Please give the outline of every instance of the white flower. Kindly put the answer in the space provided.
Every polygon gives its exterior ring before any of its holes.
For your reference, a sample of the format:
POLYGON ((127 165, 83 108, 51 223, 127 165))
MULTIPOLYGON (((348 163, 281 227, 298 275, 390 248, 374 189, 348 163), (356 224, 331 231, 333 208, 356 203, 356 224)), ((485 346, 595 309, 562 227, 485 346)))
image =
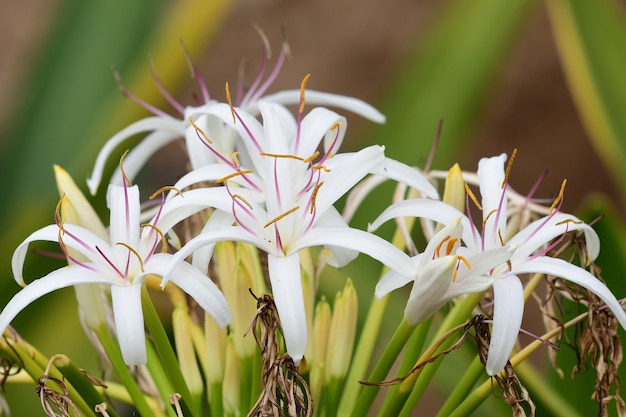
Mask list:
MULTIPOLYGON (((232 153, 241 148, 241 138, 237 132, 211 113, 210 109, 219 102, 211 98, 202 79, 195 67, 193 69, 201 87, 203 103, 198 105, 185 107, 178 103, 158 84, 163 94, 180 114, 180 119, 159 110, 143 102, 124 90, 124 93, 137 101, 156 115, 138 121, 130 125, 110 138, 99 153, 91 176, 87 181, 91 193, 95 194, 100 184, 105 166, 113 151, 124 142, 139 133, 151 132, 137 145, 130 151, 125 160, 125 171, 128 178, 132 180, 151 157, 159 150, 176 139, 184 138, 187 149, 187 154, 193 170, 212 163, 220 163, 231 157, 232 153), (197 129, 203 130, 205 137, 198 137, 197 129)), ((276 64, 268 77, 264 79, 267 62, 267 53, 265 53, 257 76, 245 94, 241 85, 237 90, 233 103, 243 111, 258 117, 260 112, 258 104, 260 99, 284 105, 303 104, 304 89, 307 78, 303 82, 301 89, 287 90, 268 95, 264 95, 279 73, 288 50, 284 44, 276 64)), ((306 95, 308 104, 332 106, 348 110, 377 123, 384 123, 385 117, 376 109, 359 99, 330 93, 307 90, 306 95)), ((117 170, 110 183, 121 185, 124 181, 117 170)))
POLYGON ((225 211, 224 202, 218 194, 226 191, 230 194, 228 212, 219 221, 209 222, 200 235, 188 242, 174 257, 180 261, 194 252, 194 265, 200 248, 223 240, 244 241, 253 244, 268 254, 269 273, 274 299, 280 316, 288 351, 297 364, 302 358, 306 344, 307 332, 298 251, 313 246, 327 246, 330 264, 343 266, 361 251, 408 274, 411 268, 408 256, 387 242, 369 233, 348 227, 332 205, 367 174, 376 173, 402 180, 432 196, 437 196, 436 191, 418 171, 385 157, 381 146, 372 146, 355 153, 334 154, 343 138, 346 120, 333 112, 323 108, 315 108, 303 118, 296 118, 281 105, 260 100, 258 104, 263 120, 263 125, 251 115, 224 105, 216 105, 210 111, 239 132, 248 151, 250 165, 245 167, 235 163, 209 165, 184 176, 175 187, 182 188, 199 181, 214 181, 222 175, 224 187, 192 190, 170 199, 163 208, 163 225, 172 225, 203 206, 219 209, 212 216, 225 211), (317 148, 323 138, 323 155, 318 155, 317 148), (232 168, 225 176, 225 166, 232 168), (236 123, 232 119, 232 111, 236 116, 236 123))
MULTIPOLYGON (((154 253, 162 239, 155 224, 140 228, 139 190, 136 186, 128 187, 110 185, 107 197, 110 214, 109 242, 104 240, 86 228, 70 224, 63 224, 59 218, 57 224, 47 226, 33 233, 18 246, 12 258, 12 267, 16 282, 25 287, 11 299, 0 315, 0 335, 15 316, 33 301, 57 289, 84 284, 101 284, 110 286, 113 313, 117 335, 124 360, 128 365, 138 365, 146 363, 146 353, 143 316, 141 302, 141 289, 147 275, 163 276, 163 272, 168 265, 172 254, 154 253), (23 266, 29 244, 36 240, 57 241, 73 264, 52 272, 26 285, 22 275, 23 266), (69 255, 69 249, 84 256, 88 261, 83 262, 69 255)), ((192 297, 223 327, 229 323, 232 316, 224 296, 210 279, 188 263, 180 262, 167 278, 192 297)))
MULTIPOLYGON (((564 278, 593 292, 610 308, 622 326, 626 329, 626 315, 616 298, 604 284, 584 269, 562 260, 546 256, 546 246, 554 239, 571 231, 580 230, 584 232, 589 259, 594 260, 599 252, 599 239, 593 229, 574 216, 554 210, 547 216, 536 220, 508 239, 506 181, 504 167, 506 155, 502 154, 498 157, 484 158, 479 162, 478 176, 482 202, 482 234, 469 218, 456 209, 440 201, 426 200, 407 200, 391 206, 371 225, 370 230, 376 229, 384 222, 394 217, 407 216, 423 217, 445 225, 455 222, 460 216, 463 227, 462 239, 467 251, 468 261, 473 254, 479 254, 505 247, 512 251, 511 255, 501 260, 499 264, 482 275, 474 275, 475 289, 468 288, 466 293, 483 290, 493 284, 494 298, 493 328, 486 369, 489 375, 495 375, 504 368, 512 350, 520 329, 524 307, 523 288, 518 275, 529 273, 542 273, 564 278)), ((466 265, 460 264, 461 270, 466 265)))

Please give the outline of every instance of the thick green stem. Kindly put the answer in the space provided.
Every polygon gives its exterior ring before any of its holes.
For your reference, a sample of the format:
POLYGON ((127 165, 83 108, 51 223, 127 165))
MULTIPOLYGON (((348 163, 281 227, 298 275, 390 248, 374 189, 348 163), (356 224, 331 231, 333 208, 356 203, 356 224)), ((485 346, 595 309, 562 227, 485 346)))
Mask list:
POLYGON ((471 390, 484 372, 484 365, 480 362, 480 358, 476 356, 468 368, 464 371, 463 375, 456 385, 453 391, 447 398, 437 415, 437 417, 444 417, 449 416, 454 409, 467 397, 471 390))

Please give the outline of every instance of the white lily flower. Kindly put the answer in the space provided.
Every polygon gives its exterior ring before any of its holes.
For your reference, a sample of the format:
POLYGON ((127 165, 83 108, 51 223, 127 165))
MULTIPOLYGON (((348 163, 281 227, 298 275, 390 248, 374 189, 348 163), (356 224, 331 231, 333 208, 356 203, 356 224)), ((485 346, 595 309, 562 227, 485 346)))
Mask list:
MULTIPOLYGON (((130 125, 110 138, 99 153, 91 176, 87 181, 91 193, 95 194, 100 184, 106 163, 115 149, 136 134, 150 132, 141 142, 132 149, 125 159, 125 175, 132 180, 153 154, 178 138, 185 138, 187 153, 192 169, 196 169, 214 163, 221 163, 224 155, 229 159, 232 154, 241 147, 241 138, 235 130, 213 115, 210 109, 219 102, 211 98, 204 82, 194 66, 194 74, 200 85, 203 103, 185 107, 178 103, 158 84, 159 88, 165 97, 181 115, 180 119, 159 110, 138 99, 124 90, 125 95, 131 97, 156 115, 138 121, 130 125), (198 138, 197 129, 202 129, 206 138, 198 138)), ((301 89, 285 90, 273 94, 265 95, 268 89, 276 78, 284 62, 288 49, 285 43, 271 73, 264 80, 268 54, 267 45, 257 77, 244 95, 241 84, 237 90, 233 105, 254 116, 260 115, 259 101, 263 98, 267 101, 285 105, 295 105, 301 103, 306 77, 301 89)), ((332 106, 351 111, 376 123, 384 123, 385 116, 368 103, 355 98, 329 93, 307 90, 307 100, 310 104, 332 106)), ((123 177, 116 170, 110 182, 119 185, 123 184, 123 177)))
MULTIPOLYGON (((483 158, 479 163, 478 176, 482 202, 482 234, 468 217, 458 210, 440 201, 426 200, 408 200, 390 206, 370 225, 370 230, 376 229, 383 223, 395 217, 413 216, 425 218, 447 225, 459 220, 463 226, 462 239, 467 249, 459 248, 459 252, 468 259, 470 265, 475 268, 477 264, 472 262, 471 257, 504 248, 512 252, 482 275, 473 273, 474 286, 461 291, 457 295, 486 289, 493 284, 494 300, 493 327, 486 368, 489 375, 495 375, 504 369, 520 330, 524 307, 523 287, 518 275, 529 273, 541 273, 553 275, 566 279, 595 293, 611 310, 622 326, 626 329, 626 315, 616 298, 606 286, 586 270, 562 260, 544 256, 547 252, 546 246, 556 238, 572 231, 579 230, 584 232, 588 254, 592 261, 599 254, 599 239, 593 229, 574 216, 553 209, 550 214, 531 223, 511 237, 507 238, 507 212, 506 177, 504 167, 507 155, 503 154, 497 157, 483 158)), ((410 281, 411 277, 404 277, 405 283, 410 281)))
POLYGON ((58 218, 58 224, 47 226, 33 233, 18 246, 12 258, 12 268, 15 279, 24 288, 11 299, 0 315, 0 335, 15 316, 33 301, 57 289, 84 284, 101 284, 110 286, 114 320, 121 351, 126 365, 140 365, 146 363, 146 353, 144 323, 141 302, 141 289, 147 275, 162 276, 167 267, 171 272, 168 279, 192 297, 224 328, 232 318, 231 312, 224 296, 213 282, 197 269, 184 262, 177 263, 174 269, 169 268, 171 254, 155 253, 162 237, 154 224, 141 228, 139 219, 140 213, 138 186, 128 187, 109 185, 107 201, 110 212, 109 242, 84 227, 64 223, 58 218), (36 240, 57 241, 72 264, 54 271, 26 285, 22 275, 24 262, 29 244, 36 240), (81 253, 88 261, 77 260, 70 253, 70 248, 72 253, 81 253))
MULTIPOLYGON (((239 109, 233 109, 225 105, 216 105, 210 111, 240 133, 249 152, 251 166, 246 169, 237 162, 207 166, 182 178, 174 187, 181 189, 196 181, 215 181, 226 165, 233 170, 219 181, 224 187, 202 190, 191 190, 168 200, 163 209, 164 222, 169 226, 201 208, 197 198, 188 199, 189 194, 193 196, 222 189, 230 193, 230 215, 206 228, 174 255, 176 260, 182 260, 193 253, 195 258, 199 249, 222 240, 244 241, 253 244, 268 254, 269 275, 275 302, 280 316, 288 352, 297 364, 302 359, 306 345, 307 331, 298 251, 313 246, 327 246, 331 264, 342 266, 361 252, 408 274, 412 269, 409 257, 391 244, 376 236, 347 226, 333 205, 342 196, 368 174, 375 173, 406 182, 432 196, 438 195, 432 186, 417 171, 384 157, 384 147, 372 146, 355 153, 335 154, 343 138, 346 120, 328 109, 318 108, 297 119, 281 105, 261 100, 258 104, 264 123, 239 109), (319 155, 317 148, 323 138, 324 154, 319 155), (259 196, 259 200, 249 199, 245 196, 259 196)), ((206 200, 204 204, 222 210, 223 201, 206 200)))

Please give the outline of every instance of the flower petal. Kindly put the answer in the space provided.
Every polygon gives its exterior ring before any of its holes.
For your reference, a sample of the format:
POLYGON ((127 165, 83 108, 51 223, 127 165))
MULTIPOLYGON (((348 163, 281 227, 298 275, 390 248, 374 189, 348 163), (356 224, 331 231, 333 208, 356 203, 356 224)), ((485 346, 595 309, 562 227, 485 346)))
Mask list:
MULTIPOLYGON (((184 126, 180 121, 174 118, 154 117, 149 117, 133 123, 110 138, 103 147, 97 157, 95 165, 91 176, 87 181, 88 187, 92 195, 95 194, 101 181, 103 173, 106 163, 114 150, 124 141, 136 134, 147 131, 158 130, 170 131, 174 135, 181 138, 184 134, 184 126)), ((151 145, 156 147, 163 146, 162 140, 151 145)), ((146 148, 151 148, 147 144, 146 148)))
POLYGON ((428 197, 437 199, 439 196, 436 189, 420 171, 412 167, 390 158, 385 158, 383 164, 377 167, 376 171, 372 171, 373 174, 378 174, 393 180, 406 184, 415 189, 424 193, 428 197))
MULTIPOLYGON (((232 321, 232 314, 226 299, 223 294, 214 282, 199 270, 186 262, 179 262, 168 276, 169 281, 180 288, 190 296, 208 313, 213 317, 218 325, 223 328, 232 321)), ((151 259, 150 263, 146 267, 146 273, 153 273, 159 276, 169 265, 172 255, 168 254, 155 254, 151 259)))
MULTIPOLYGON (((306 103, 321 106, 326 106, 335 107, 347 110, 374 122, 381 124, 385 122, 385 116, 369 104, 359 99, 351 97, 329 93, 306 89, 305 94, 306 103)), ((288 105, 291 104, 298 104, 300 100, 300 90, 286 90, 265 96, 264 100, 288 105)))
POLYGON ((124 286, 114 285, 111 288, 112 306, 117 336, 124 362, 128 365, 142 365, 146 363, 147 359, 144 324, 141 300, 141 290, 142 286, 136 280, 137 284, 124 286))
POLYGON ((479 178, 479 183, 482 200, 483 226, 483 233, 484 245, 487 250, 501 245, 500 236, 506 232, 507 211, 507 203, 506 196, 504 192, 505 178, 504 164, 507 157, 504 153, 498 156, 489 158, 483 158, 479 161, 477 174, 479 178))
POLYGON ((420 270, 415 281, 404 311, 404 316, 408 323, 412 325, 417 325, 429 317, 447 301, 443 298, 452 281, 454 273, 458 260, 458 256, 446 256, 428 262, 424 268, 420 270))
POLYGON ((324 139, 324 151, 329 153, 328 158, 336 154, 343 141, 347 127, 347 122, 344 117, 328 109, 318 107, 311 110, 304 118, 301 123, 300 132, 300 137, 298 143, 298 148, 294 147, 293 151, 298 155, 302 157, 307 158, 313 154, 317 149, 322 139, 324 139))
POLYGON ((35 300, 53 291, 63 288, 81 284, 112 284, 111 278, 101 274, 97 274, 87 270, 78 265, 73 265, 56 270, 41 278, 35 280, 30 283, 15 295, 4 308, 0 316, 0 336, 17 314, 35 300))
POLYGON ((548 274, 563 278, 591 291, 595 294, 609 307, 620 323, 626 330, 626 315, 620 303, 604 283, 603 283, 586 270, 560 259, 545 256, 533 259, 518 265, 514 265, 513 273, 519 274, 524 273, 541 273, 548 274))
POLYGON ((508 360, 519 333, 523 316, 524 304, 523 288, 518 277, 512 275, 505 278, 495 280, 493 285, 494 295, 494 305, 493 322, 490 347, 489 348, 486 366, 486 370, 489 375, 493 376, 500 372, 505 366, 508 360))
POLYGON ((401 274, 408 276, 413 276, 414 270, 411 258, 402 251, 385 240, 377 236, 367 232, 348 227, 323 227, 319 226, 310 230, 290 249, 290 253, 294 253, 302 249, 309 247, 329 245, 334 245, 355 250, 368 255, 401 274))
MULTIPOLYGON (((393 270, 390 270, 384 274, 377 284, 375 288, 375 298, 381 298, 386 295, 390 292, 394 290, 402 287, 413 281, 415 278, 415 276, 411 276, 400 274, 393 270)), ((411 258, 416 268, 420 258, 422 256, 421 254, 411 258)))
POLYGON ((306 346, 308 333, 301 277, 301 271, 298 253, 283 257, 276 257, 268 254, 268 267, 274 301, 279 315, 284 336, 287 351, 297 366, 302 360, 306 346))

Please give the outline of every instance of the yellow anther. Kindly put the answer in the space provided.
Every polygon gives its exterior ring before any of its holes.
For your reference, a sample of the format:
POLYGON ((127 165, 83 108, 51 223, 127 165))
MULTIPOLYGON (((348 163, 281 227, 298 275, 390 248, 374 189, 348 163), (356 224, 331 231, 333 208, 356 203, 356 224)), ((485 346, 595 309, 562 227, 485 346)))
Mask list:
POLYGON ((501 246, 504 246, 505 245, 504 240, 501 234, 501 229, 500 231, 499 227, 497 231, 499 240, 500 240, 501 246))
POLYGON ((302 113, 304 109, 305 103, 305 88, 308 81, 311 75, 309 72, 304 78, 301 83, 300 96, 300 102, 299 113, 302 113))
POLYGON ((226 82, 225 87, 226 96, 231 112, 233 120, 233 123, 236 123, 236 118, 234 108, 232 102, 231 94, 229 88, 229 84, 230 83, 226 82))
POLYGON ((224 182, 234 177, 253 173, 255 171, 251 170, 245 170, 243 171, 238 171, 231 174, 225 176, 216 180, 215 179, 215 183, 219 184, 224 182))
POLYGON ((440 251, 443 246, 445 243, 446 242, 452 238, 450 237, 452 236, 448 235, 438 244, 435 250, 435 255, 438 259, 440 256, 440 251))
POLYGON ((315 207, 317 195, 321 186, 325 183, 323 181, 319 183, 315 186, 315 187, 312 194, 311 201, 310 214, 313 214, 315 207))
POLYGON ((239 151, 237 151, 232 154, 232 159, 235 164, 238 170, 241 166, 239 160, 238 161, 238 156, 241 152, 239 151))
POLYGON ((196 132, 200 134, 205 141, 209 144, 211 144, 213 143, 203 130, 198 126, 196 125, 191 116, 189 116, 189 121, 192 126, 196 131, 196 132))
POLYGON ((478 201, 476 197, 473 193, 469 187, 469 186, 466 182, 465 184, 465 189, 467 193, 470 198, 474 203, 478 209, 482 211, 482 209, 483 209, 481 205, 478 201))
POLYGON ((325 165, 314 165, 310 168, 317 170, 322 170, 326 172, 330 172, 330 168, 329 170, 325 165))
POLYGON ((458 272, 458 271, 460 264, 461 263, 465 264, 468 269, 471 269, 471 266, 468 260, 464 257, 460 255, 457 255, 457 256, 459 262, 457 265, 457 266, 454 271, 453 276, 452 282, 455 282, 457 278, 458 272))
POLYGON ((584 224, 584 221, 571 219, 567 219, 556 223, 555 225, 557 226, 562 225, 567 223, 580 224, 584 224))
POLYGON ((316 152, 307 158, 303 160, 304 161, 302 162, 309 163, 316 159, 319 155, 320 154, 319 151, 316 151, 316 152))
POLYGON ((516 147, 513 151, 511 156, 508 162, 506 167, 504 179, 502 184, 501 186, 503 189, 508 181, 508 178, 517 153, 517 149, 516 147))
POLYGON ((161 194, 167 191, 176 191, 179 196, 184 197, 183 193, 177 188, 173 186, 166 186, 159 189, 151 195, 149 196, 149 200, 151 200, 155 198, 161 194))
POLYGON ((263 152, 259 155, 264 156, 276 158, 293 159, 301 161, 305 161, 303 158, 295 155, 285 154, 279 154, 267 153, 263 152))
POLYGON ((60 231, 63 231, 63 227, 62 214, 61 215, 63 201, 67 198, 65 193, 64 193, 59 200, 55 209, 55 213, 56 219, 58 223, 60 231))
POLYGON ((154 230, 160 236, 162 245, 162 253, 167 253, 167 243, 163 233, 155 225, 147 223, 148 224, 142 224, 141 227, 148 227, 154 230))
POLYGON ((130 187, 131 185, 132 187, 132 183, 130 180, 127 176, 123 168, 123 161, 126 156, 129 152, 129 150, 126 150, 122 155, 120 159, 119 165, 122 177, 123 177, 126 185, 130 187))
POLYGON ((238 194, 233 194, 232 197, 233 200, 237 199, 238 200, 242 202, 251 210, 254 208, 252 206, 245 198, 238 194))
POLYGON ((288 215, 296 211, 301 207, 299 206, 295 206, 295 207, 283 213, 275 218, 271 220, 262 227, 266 228, 272 224, 277 222, 288 215))
POLYGON ((446 248, 446 255, 450 255, 451 254, 453 249, 454 249, 454 245, 460 240, 457 238, 453 238, 448 241, 446 248))
POLYGON ((562 200, 564 195, 564 191, 567 181, 568 180, 564 179, 561 186, 559 193, 557 197, 553 203, 550 208, 550 214, 552 214, 552 213, 562 200))
POLYGON ((342 126, 342 124, 338 121, 336 122, 331 126, 329 130, 331 130, 331 131, 336 129, 340 129, 342 126))
POLYGON ((493 214, 497 212, 497 210, 495 209, 494 209, 488 213, 488 214, 484 219, 482 225, 484 230, 486 224, 488 220, 493 214))
POLYGON ((138 260, 140 264, 140 268, 142 272, 146 272, 144 270, 143 261, 141 257, 138 252, 127 244, 123 242, 117 242, 116 245, 119 245, 123 246, 128 249, 131 253, 135 255, 138 260))

